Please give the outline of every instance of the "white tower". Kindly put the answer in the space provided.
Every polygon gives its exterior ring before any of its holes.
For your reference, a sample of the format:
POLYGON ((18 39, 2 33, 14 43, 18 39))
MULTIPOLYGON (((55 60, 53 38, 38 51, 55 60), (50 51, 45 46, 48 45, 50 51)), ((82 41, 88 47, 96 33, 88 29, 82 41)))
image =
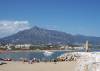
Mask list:
POLYGON ((89 44, 88 46, 88 42, 87 40, 85 46, 86 52, 88 52, 89 44))

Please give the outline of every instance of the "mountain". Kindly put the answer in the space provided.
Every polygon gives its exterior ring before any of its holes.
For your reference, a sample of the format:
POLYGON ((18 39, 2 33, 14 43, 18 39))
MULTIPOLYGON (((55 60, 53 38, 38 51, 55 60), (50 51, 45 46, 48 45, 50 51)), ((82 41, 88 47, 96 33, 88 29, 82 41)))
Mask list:
POLYGON ((77 44, 83 43, 87 40, 93 44, 99 44, 100 42, 100 37, 94 37, 79 35, 72 35, 67 33, 54 30, 51 30, 40 28, 36 26, 34 27, 33 28, 22 31, 19 32, 13 35, 0 39, 0 42, 3 44, 11 43, 12 44, 70 44, 68 43, 72 44, 79 43, 77 44))

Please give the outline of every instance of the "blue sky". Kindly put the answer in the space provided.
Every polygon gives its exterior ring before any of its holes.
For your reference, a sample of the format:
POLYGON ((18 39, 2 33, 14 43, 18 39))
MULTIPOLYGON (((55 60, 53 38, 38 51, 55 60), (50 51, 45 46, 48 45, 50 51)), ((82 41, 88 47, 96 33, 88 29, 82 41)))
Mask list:
MULTIPOLYGON (((80 34, 94 36, 100 36, 99 28, 100 26, 100 1, 98 0, 0 0, 0 21, 6 21, 7 24, 7 21, 13 21, 11 24, 13 24, 14 21, 27 21, 28 22, 27 24, 34 26, 36 25, 37 26, 49 29, 52 29, 61 31, 73 34, 80 34)), ((6 34, 4 35, 10 34, 5 32, 1 35, 6 34)), ((1 28, 0 32, 1 31, 3 32, 4 28, 3 31, 1 28)), ((26 25, 25 23, 25 26, 27 29, 26 25)), ((17 28, 19 28, 18 26, 17 28)), ((20 28, 22 28, 21 26, 20 28)))

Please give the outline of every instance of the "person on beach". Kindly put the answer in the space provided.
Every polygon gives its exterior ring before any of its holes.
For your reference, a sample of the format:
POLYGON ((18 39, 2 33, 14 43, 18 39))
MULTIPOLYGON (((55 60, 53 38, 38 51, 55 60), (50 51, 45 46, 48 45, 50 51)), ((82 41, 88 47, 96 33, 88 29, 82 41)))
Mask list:
POLYGON ((31 64, 34 62, 31 60, 29 60, 28 63, 31 64))
POLYGON ((32 62, 36 62, 36 58, 34 58, 33 57, 32 62))
POLYGON ((54 59, 54 63, 56 64, 57 63, 57 59, 54 59))

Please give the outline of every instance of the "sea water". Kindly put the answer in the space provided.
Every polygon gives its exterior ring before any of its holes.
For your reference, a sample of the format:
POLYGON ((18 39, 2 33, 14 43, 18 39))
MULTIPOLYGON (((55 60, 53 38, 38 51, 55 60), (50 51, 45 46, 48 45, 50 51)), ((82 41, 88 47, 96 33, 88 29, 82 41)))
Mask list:
POLYGON ((0 58, 10 58, 15 60, 19 60, 21 58, 25 58, 29 60, 30 60, 34 58, 42 60, 45 59, 49 60, 54 59, 61 55, 62 54, 66 53, 64 52, 66 51, 55 51, 51 54, 53 55, 47 56, 46 55, 45 57, 44 52, 36 52, 32 51, 34 52, 26 51, 28 52, 23 51, 25 52, 21 51, 19 52, 10 52, 0 53, 0 58))
MULTIPOLYGON (((38 52, 40 51, 21 51, 15 52, 17 51, 13 52, 8 52, 0 53, 0 58, 10 58, 15 60, 19 60, 20 58, 24 58, 29 59, 36 58, 41 60, 44 59, 54 59, 61 55, 65 53, 68 53, 72 51, 62 51, 58 50, 60 51, 53 51, 52 55, 48 56, 45 56, 43 51, 38 52)), ((93 49, 92 48, 91 52, 100 52, 100 50, 96 50, 95 48, 95 50, 93 49)), ((80 52, 80 51, 79 50, 79 52, 80 52)))

